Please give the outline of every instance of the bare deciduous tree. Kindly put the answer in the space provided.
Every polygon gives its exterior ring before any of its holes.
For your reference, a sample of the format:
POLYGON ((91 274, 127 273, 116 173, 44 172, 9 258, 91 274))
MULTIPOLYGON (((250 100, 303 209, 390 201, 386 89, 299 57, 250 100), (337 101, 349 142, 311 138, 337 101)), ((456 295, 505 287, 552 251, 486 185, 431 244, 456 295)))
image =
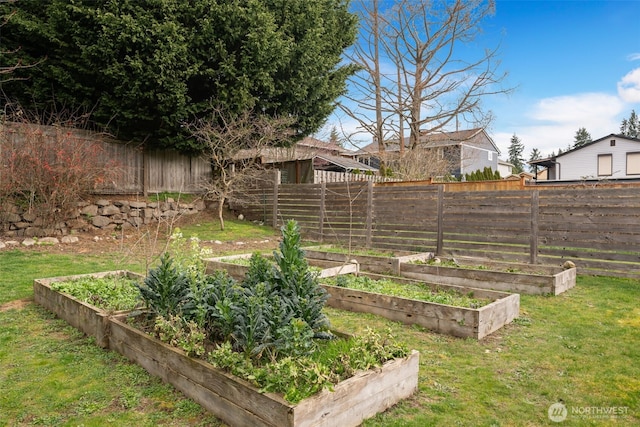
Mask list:
POLYGON ((262 157, 267 151, 279 146, 289 140, 292 134, 291 127, 294 123, 294 118, 286 117, 274 117, 249 111, 236 115, 229 114, 216 107, 209 119, 197 121, 190 126, 191 134, 205 145, 204 156, 210 162, 213 174, 211 180, 203 185, 208 195, 218 202, 218 216, 222 230, 224 230, 223 209, 226 201, 234 201, 243 202, 246 194, 243 190, 264 178, 262 157))
POLYGON ((343 104, 339 105, 348 115, 356 120, 366 133, 370 133, 378 144, 380 152, 384 151, 384 141, 386 137, 384 130, 384 123, 386 118, 382 116, 383 111, 382 104, 382 74, 380 68, 380 40, 381 32, 379 27, 381 22, 378 0, 360 0, 356 5, 360 15, 360 40, 347 56, 354 63, 359 67, 360 71, 350 79, 353 89, 351 94, 346 94, 345 97, 354 103, 355 107, 348 107, 343 104), (375 121, 371 122, 371 114, 375 115, 375 121))
MULTIPOLYGON (((445 131, 462 119, 476 127, 486 127, 492 119, 491 113, 482 109, 481 100, 487 96, 511 91, 500 86, 506 75, 499 73, 498 49, 469 49, 459 52, 459 48, 476 40, 481 31, 481 23, 495 11, 494 0, 438 0, 430 2, 418 2, 414 0, 400 0, 380 11, 378 1, 362 0, 357 7, 361 20, 361 32, 357 43, 349 54, 349 58, 361 69, 351 80, 353 90, 346 96, 351 105, 341 105, 344 111, 359 122, 363 131, 371 134, 379 146, 379 151, 384 151, 384 140, 392 136, 403 142, 404 124, 409 128, 409 148, 416 149, 420 144, 422 136, 445 131)), ((399 148, 404 149, 406 143, 402 142, 399 148)))

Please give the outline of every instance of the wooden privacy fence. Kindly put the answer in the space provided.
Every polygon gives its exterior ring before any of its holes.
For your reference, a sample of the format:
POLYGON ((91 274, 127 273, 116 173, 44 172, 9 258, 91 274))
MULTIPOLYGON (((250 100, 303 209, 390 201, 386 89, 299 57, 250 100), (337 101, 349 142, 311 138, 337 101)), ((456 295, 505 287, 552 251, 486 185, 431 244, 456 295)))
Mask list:
POLYGON ((102 162, 115 170, 114 177, 110 182, 106 182, 96 191, 103 194, 173 192, 194 193, 203 192, 203 185, 211 179, 212 173, 210 163, 198 156, 188 156, 174 150, 143 150, 139 144, 116 141, 100 134, 77 129, 65 128, 63 132, 60 127, 11 122, 9 123, 0 123, 0 179, 5 171, 3 160, 9 157, 15 146, 25 145, 24 140, 38 138, 38 144, 59 144, 73 140, 80 149, 83 143, 100 146, 99 154, 96 154, 96 162, 102 162))
POLYGON ((210 181, 212 174, 210 164, 203 158, 196 156, 188 156, 174 150, 143 150, 131 144, 101 141, 105 155, 111 161, 120 172, 114 181, 103 188, 97 189, 102 193, 144 193, 169 192, 194 193, 202 192, 206 182, 210 181))
POLYGON ((606 275, 640 278, 640 187, 620 188, 544 188, 528 187, 524 190, 449 192, 441 185, 395 186, 376 185, 370 182, 348 182, 350 183, 288 184, 257 188, 251 192, 253 202, 240 209, 245 217, 278 226, 288 219, 297 220, 306 236, 317 241, 395 250, 431 251, 443 255, 475 256, 514 261, 558 265, 567 260, 575 261, 581 274, 606 275))

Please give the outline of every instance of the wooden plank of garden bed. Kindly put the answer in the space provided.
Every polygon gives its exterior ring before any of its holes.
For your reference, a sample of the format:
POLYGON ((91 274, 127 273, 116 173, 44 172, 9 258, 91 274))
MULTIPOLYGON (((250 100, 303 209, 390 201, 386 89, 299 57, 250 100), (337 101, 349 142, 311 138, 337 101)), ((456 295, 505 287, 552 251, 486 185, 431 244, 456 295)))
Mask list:
POLYGON ((417 324, 431 330, 444 334, 461 337, 470 337, 477 338, 477 334, 479 322, 477 310, 455 307, 386 295, 340 287, 323 285, 330 295, 327 305, 338 309, 375 314, 394 321, 398 321, 407 324, 417 324))
POLYGON ((63 294, 52 289, 47 281, 42 279, 36 279, 34 282, 34 298, 35 302, 87 335, 95 338, 97 345, 103 348, 107 348, 109 339, 108 334, 109 321, 107 313, 95 307, 85 303, 69 295, 63 294))
POLYGON ((150 373, 173 385, 229 424, 235 426, 291 426, 292 406, 277 395, 269 393, 259 393, 249 384, 231 375, 218 370, 199 360, 186 357, 183 352, 165 344, 124 323, 118 319, 112 319, 110 348, 118 352, 139 364, 150 373), (233 402, 242 402, 242 407, 233 402))
POLYGON ((225 262, 219 259, 205 259, 206 265, 206 274, 212 274, 216 271, 222 270, 227 272, 230 276, 236 280, 243 280, 248 270, 247 266, 238 264, 234 264, 230 262, 225 262))
POLYGON ((86 334, 95 338, 98 346, 106 349, 109 345, 109 324, 108 317, 111 313, 87 303, 83 302, 72 296, 53 290, 50 284, 90 277, 97 279, 112 276, 123 276, 135 279, 143 279, 142 275, 123 270, 101 272, 40 279, 35 279, 33 284, 35 302, 53 313, 58 317, 64 320, 72 326, 86 334))
MULTIPOLYGON (((556 295, 565 291, 575 285, 576 273, 575 269, 564 270, 559 267, 552 268, 548 266, 539 266, 544 272, 540 274, 524 272, 512 272, 485 270, 422 264, 401 263, 400 270, 402 276, 438 284, 443 284, 475 288, 490 289, 503 292, 515 292, 533 295, 551 294, 556 295)), ((537 267, 530 264, 529 268, 533 269, 537 267)))
POLYGON ((418 378, 415 374, 419 369, 419 353, 415 351, 406 359, 399 359, 388 362, 381 368, 358 373, 353 377, 338 384, 332 392, 326 390, 311 398, 303 400, 295 408, 295 427, 312 427, 356 426, 373 414, 384 411, 400 400, 409 397, 418 389, 418 378), (321 417, 318 417, 318 408, 321 408, 321 417), (392 375, 387 374, 392 371, 392 375))
POLYGON ((520 294, 512 294, 485 306, 478 308, 479 312, 477 334, 479 340, 499 329, 503 326, 511 322, 519 316, 520 294))

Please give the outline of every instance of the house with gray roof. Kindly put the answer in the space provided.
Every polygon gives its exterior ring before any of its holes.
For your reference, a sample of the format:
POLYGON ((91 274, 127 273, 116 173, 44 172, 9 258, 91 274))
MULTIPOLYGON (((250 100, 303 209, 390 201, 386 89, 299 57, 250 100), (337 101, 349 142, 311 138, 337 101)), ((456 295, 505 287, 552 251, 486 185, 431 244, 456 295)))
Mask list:
MULTIPOLYGON (((449 174, 458 177, 488 167, 494 171, 498 170, 498 159, 500 152, 495 143, 485 130, 480 128, 448 132, 422 133, 419 138, 418 148, 426 151, 435 153, 436 157, 425 156, 430 158, 448 159, 450 166, 449 174)), ((371 166, 379 168, 381 155, 378 143, 374 142, 361 149, 355 153, 356 159, 371 166)), ((396 140, 385 141, 383 154, 389 158, 389 154, 400 156, 400 141, 396 140)), ((408 138, 405 138, 405 152, 411 149, 408 145, 408 138)))
MULTIPOLYGON (((569 182, 576 182, 610 180, 640 180, 640 139, 617 134, 611 134, 555 156, 530 162, 528 163, 539 169, 546 170, 546 182, 554 181, 569 182)), ((542 181, 542 177, 536 173, 536 181, 542 181)))

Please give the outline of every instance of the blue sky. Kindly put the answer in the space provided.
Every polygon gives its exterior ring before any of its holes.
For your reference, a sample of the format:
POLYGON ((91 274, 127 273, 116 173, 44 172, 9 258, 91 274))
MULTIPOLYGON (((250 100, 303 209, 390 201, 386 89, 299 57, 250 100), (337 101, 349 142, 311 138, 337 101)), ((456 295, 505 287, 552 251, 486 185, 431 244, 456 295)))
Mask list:
MULTIPOLYGON (((507 148, 514 132, 525 145, 524 157, 528 158, 532 148, 538 148, 544 156, 572 144, 577 130, 584 126, 594 139, 618 132, 621 120, 629 116, 633 108, 640 115, 640 0, 597 1, 593 0, 498 0, 495 15, 483 24, 484 37, 475 43, 481 48, 491 48, 500 43, 501 70, 509 73, 505 85, 516 88, 512 94, 496 96, 483 100, 484 107, 493 111, 496 119, 488 130, 501 152, 501 158, 508 158, 507 148)), ((329 119, 329 126, 345 117, 338 113, 329 119)))

